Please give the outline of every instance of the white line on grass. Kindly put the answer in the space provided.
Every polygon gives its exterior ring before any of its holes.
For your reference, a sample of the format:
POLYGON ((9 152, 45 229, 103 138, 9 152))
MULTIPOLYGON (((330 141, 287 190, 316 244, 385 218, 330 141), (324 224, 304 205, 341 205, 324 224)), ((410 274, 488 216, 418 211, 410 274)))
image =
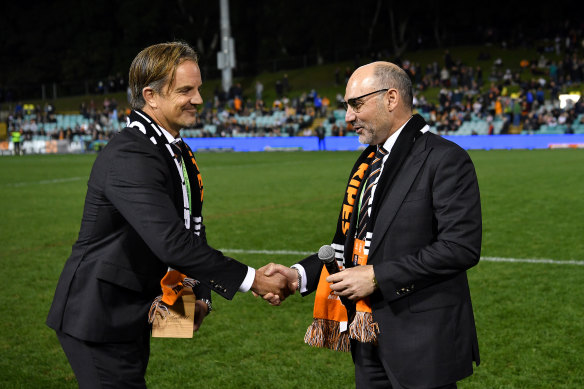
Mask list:
POLYGON ((47 180, 36 181, 26 182, 8 183, 3 185, 3 186, 10 187, 18 187, 32 185, 39 185, 52 184, 68 182, 77 181, 84 179, 88 179, 87 175, 82 177, 74 177, 57 179, 47 180))
MULTIPOLYGON (((481 257, 481 261, 496 262, 525 263, 547 264, 568 265, 573 265, 584 266, 584 261, 578 260, 564 260, 542 259, 524 259, 514 258, 492 257, 481 257)), ((304 251, 282 250, 255 250, 233 249, 224 248, 219 250, 222 251, 231 253, 248 254, 280 255, 291 255, 304 256, 314 254, 314 252, 304 251)))
POLYGON ((500 262, 505 262, 528 263, 548 264, 571 265, 575 265, 584 266, 584 261, 580 260, 564 260, 542 259, 520 259, 514 258, 492 257, 481 257, 481 261, 500 262))

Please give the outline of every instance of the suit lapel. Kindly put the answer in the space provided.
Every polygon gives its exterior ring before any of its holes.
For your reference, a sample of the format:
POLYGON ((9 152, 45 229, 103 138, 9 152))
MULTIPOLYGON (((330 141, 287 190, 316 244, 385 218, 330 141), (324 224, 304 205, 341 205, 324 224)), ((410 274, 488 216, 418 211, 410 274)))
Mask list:
POLYGON ((430 149, 425 149, 426 141, 426 137, 422 137, 413 147, 410 154, 405 161, 391 186, 389 191, 386 196, 382 199, 378 209, 371 245, 369 251, 369 259, 374 254, 394 218, 402 204, 430 151, 430 149))

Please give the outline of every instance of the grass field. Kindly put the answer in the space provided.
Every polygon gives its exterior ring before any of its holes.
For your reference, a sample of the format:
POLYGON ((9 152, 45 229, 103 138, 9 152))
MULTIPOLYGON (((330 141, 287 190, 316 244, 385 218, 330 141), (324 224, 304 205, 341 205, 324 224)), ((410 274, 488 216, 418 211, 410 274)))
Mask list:
MULTIPOLYGON (((472 151, 481 189, 484 229, 482 256, 521 259, 553 259, 561 263, 496 262, 486 259, 468 272, 476 318, 482 362, 473 376, 458 384, 462 388, 584 388, 584 261, 584 153, 580 150, 528 150, 522 151, 472 151)), ((0 388, 76 388, 75 379, 54 333, 44 323, 59 274, 78 232, 88 175, 95 155, 50 155, 0 158, 0 286, 0 388)), ((291 153, 256 153, 200 154, 198 158, 206 188, 204 213, 210 244, 257 268, 270 261, 290 265, 302 257, 280 251, 313 252, 332 239, 346 177, 358 153, 352 152, 299 152, 291 153), (259 249, 273 254, 252 253, 259 249)), ((313 297, 292 296, 279 307, 272 307, 248 294, 238 294, 231 303, 215 295, 213 312, 191 340, 153 339, 147 379, 150 388, 354 388, 353 368, 349 354, 311 348, 303 343, 304 332, 311 321, 313 297)))

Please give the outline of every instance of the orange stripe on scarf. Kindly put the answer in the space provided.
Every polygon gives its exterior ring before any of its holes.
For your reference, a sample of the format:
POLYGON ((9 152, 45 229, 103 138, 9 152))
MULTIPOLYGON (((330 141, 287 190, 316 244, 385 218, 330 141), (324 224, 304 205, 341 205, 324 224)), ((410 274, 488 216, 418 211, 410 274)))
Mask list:
MULTIPOLYGON (((376 343, 379 330, 378 325, 373 320, 369 297, 364 297, 366 298, 356 301, 356 311, 355 316, 349 327, 349 337, 358 341, 366 343, 376 343)), ((367 264, 368 256, 364 252, 364 248, 365 242, 355 238, 354 246, 353 257, 358 259, 357 266, 364 266, 367 264)))
MULTIPOLYGON (((316 292, 313 314, 314 320, 307 330, 304 341, 311 346, 328 348, 339 351, 350 351, 350 338, 365 342, 375 342, 379 327, 373 321, 368 298, 361 300, 356 303, 357 312, 347 331, 347 324, 348 320, 347 311, 340 299, 330 288, 330 284, 326 280, 329 274, 325 267, 323 266, 316 292)), ((350 222, 359 191, 362 185, 365 174, 375 154, 374 152, 366 153, 364 152, 355 165, 349 179, 342 207, 334 243, 341 244, 340 239, 345 240, 350 226, 350 222)), ((366 264, 367 259, 365 255, 358 265, 366 264)))
POLYGON ((160 281, 162 292, 162 296, 161 301, 168 305, 173 305, 182 295, 184 291, 185 286, 183 282, 187 276, 176 270, 169 270, 164 277, 160 281))
POLYGON ((348 319, 346 309, 338 296, 334 294, 326 280, 329 274, 326 268, 323 265, 316 293, 313 314, 314 319, 312 324, 308 328, 304 339, 305 343, 315 347, 319 347, 328 348, 339 351, 350 351, 350 346, 349 339, 346 331, 340 332, 340 323, 345 323, 345 329, 348 319))

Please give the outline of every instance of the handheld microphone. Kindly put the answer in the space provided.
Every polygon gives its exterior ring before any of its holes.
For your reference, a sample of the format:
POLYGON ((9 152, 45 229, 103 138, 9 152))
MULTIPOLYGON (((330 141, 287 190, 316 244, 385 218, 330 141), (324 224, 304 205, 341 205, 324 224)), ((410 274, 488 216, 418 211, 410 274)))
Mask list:
MULTIPOLYGON (((335 258, 335 250, 329 245, 325 245, 320 248, 318 253, 318 257, 322 262, 330 275, 340 272, 337 262, 335 258)), ((354 312, 354 308, 355 304, 343 296, 339 296, 342 303, 347 308, 347 312, 349 313, 351 321, 354 314, 349 312, 354 312)))
POLYGON ((337 262, 335 258, 335 250, 329 245, 323 245, 319 250, 318 254, 318 258, 322 261, 330 275, 334 274, 340 271, 337 262))

